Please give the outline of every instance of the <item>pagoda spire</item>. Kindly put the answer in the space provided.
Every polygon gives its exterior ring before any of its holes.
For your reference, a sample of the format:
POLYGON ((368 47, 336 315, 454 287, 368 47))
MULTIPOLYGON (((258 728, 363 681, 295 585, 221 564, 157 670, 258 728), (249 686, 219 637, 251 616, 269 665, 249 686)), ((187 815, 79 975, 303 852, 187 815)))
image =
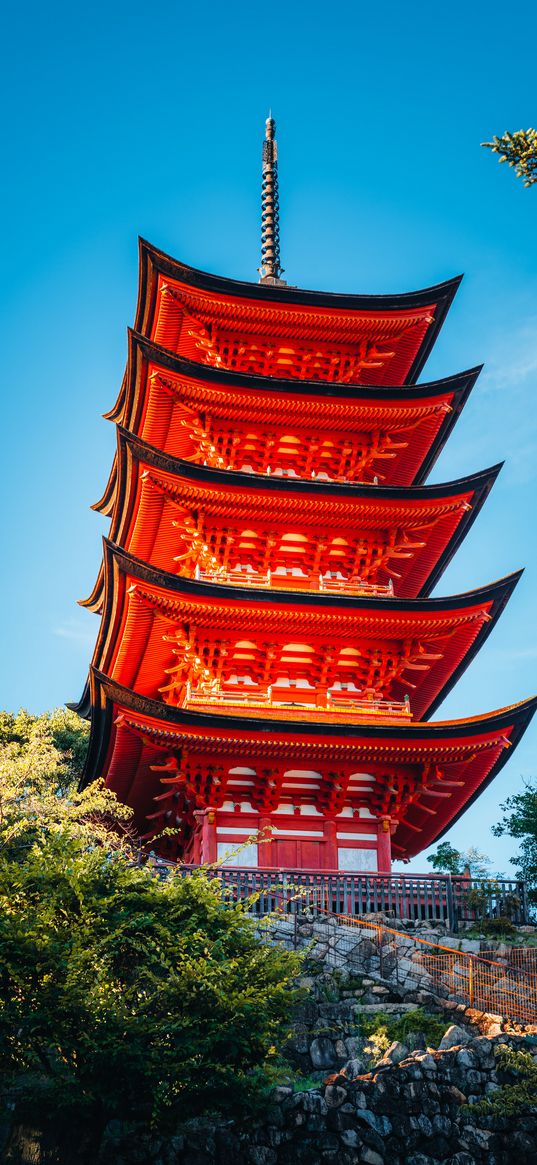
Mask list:
POLYGON ((277 158, 276 124, 270 112, 265 124, 265 138, 263 142, 262 163, 261 267, 259 269, 260 283, 278 285, 286 285, 280 277, 283 271, 280 261, 278 171, 277 158))

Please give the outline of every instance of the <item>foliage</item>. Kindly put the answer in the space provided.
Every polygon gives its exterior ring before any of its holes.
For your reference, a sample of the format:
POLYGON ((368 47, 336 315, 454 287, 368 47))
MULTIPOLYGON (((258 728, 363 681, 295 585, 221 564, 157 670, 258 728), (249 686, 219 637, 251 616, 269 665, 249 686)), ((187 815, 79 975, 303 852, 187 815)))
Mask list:
POLYGON ((129 834, 130 810, 118 803, 115 796, 98 782, 82 792, 76 790, 87 746, 88 725, 72 712, 57 710, 51 714, 33 717, 22 711, 17 715, 0 712, 0 854, 5 861, 20 861, 36 847, 46 846, 60 847, 65 839, 92 845, 106 843, 109 848, 122 846, 122 837, 129 834))
POLYGON ((136 863, 129 835, 128 811, 99 785, 79 795, 72 785, 83 754, 87 728, 67 712, 34 719, 24 714, 1 717, 0 784, 0 1077, 4 1094, 16 1100, 20 1113, 45 1122, 47 1114, 101 1130, 110 1119, 149 1122, 184 1119, 207 1110, 237 1112, 253 1102, 269 1078, 274 1049, 295 996, 289 985, 301 966, 299 956, 259 943, 254 921, 240 905, 229 902, 224 910, 218 882, 202 872, 184 879, 177 870, 163 881, 136 863))
POLYGON ((501 917, 486 919, 478 925, 480 933, 487 937, 497 937, 501 938, 512 937, 516 936, 516 928, 509 918, 500 916, 501 917))
POLYGON ((446 1031, 446 1024, 427 1013, 419 1007, 411 1011, 407 1012, 397 1019, 380 1010, 373 1017, 361 1016, 359 1021, 362 1033, 368 1040, 370 1048, 366 1046, 365 1051, 370 1050, 374 1053, 383 1054, 394 1040, 405 1043, 411 1035, 418 1032, 424 1035, 428 1046, 437 1047, 446 1031))
POLYGON ((484 878, 489 877, 489 869, 491 862, 487 855, 479 851, 475 847, 471 847, 466 851, 460 851, 456 849, 448 842, 439 843, 436 851, 428 856, 427 860, 435 870, 456 875, 464 874, 465 869, 469 869, 472 878, 484 878))
POLYGON ((537 182, 537 131, 531 127, 526 130, 520 130, 513 133, 506 132, 500 137, 495 135, 491 142, 485 142, 481 145, 500 155, 500 163, 507 162, 510 167, 514 168, 517 176, 523 179, 524 186, 528 187, 537 182))
POLYGON ((492 832, 498 837, 507 835, 521 841, 519 851, 511 861, 515 868, 516 875, 526 881, 529 901, 537 905, 537 780, 527 782, 523 791, 512 796, 500 807, 503 815, 500 821, 493 827, 492 832))
POLYGON ((476 1115, 498 1117, 513 1117, 530 1110, 537 1111, 537 1065, 529 1052, 518 1050, 503 1045, 496 1048, 495 1054, 497 1072, 506 1078, 498 1090, 491 1095, 470 1106, 464 1107, 476 1115))

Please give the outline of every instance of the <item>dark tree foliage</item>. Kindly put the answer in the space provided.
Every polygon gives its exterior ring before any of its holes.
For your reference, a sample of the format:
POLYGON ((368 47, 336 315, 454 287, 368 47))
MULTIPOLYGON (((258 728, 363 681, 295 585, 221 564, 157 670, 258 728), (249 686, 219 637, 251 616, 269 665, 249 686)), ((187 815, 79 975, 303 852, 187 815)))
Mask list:
POLYGON ((498 837, 507 835, 520 841, 519 851, 510 861, 515 867, 516 875, 527 882, 529 901, 537 905, 537 781, 533 780, 527 784, 523 791, 510 797, 501 807, 503 817, 491 831, 498 837))
POLYGON ((129 835, 129 812, 98 784, 79 794, 73 783, 85 749, 87 729, 70 713, 56 713, 50 717, 0 716, 0 1087, 32 1121, 80 1122, 99 1131, 112 1119, 164 1126, 206 1111, 239 1113, 252 1104, 269 1077, 275 1047, 294 998, 290 985, 299 970, 299 957, 259 942, 251 917, 238 904, 228 903, 224 910, 218 884, 202 873, 183 879, 177 871, 162 880, 136 861, 129 835))

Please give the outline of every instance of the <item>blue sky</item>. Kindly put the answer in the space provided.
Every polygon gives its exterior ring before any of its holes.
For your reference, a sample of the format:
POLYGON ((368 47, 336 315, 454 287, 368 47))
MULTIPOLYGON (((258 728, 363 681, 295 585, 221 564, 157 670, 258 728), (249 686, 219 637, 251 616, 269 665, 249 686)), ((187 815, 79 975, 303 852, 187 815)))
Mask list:
MULTIPOLYGON (((12 4, 4 20, 2 85, 4 180, 2 191, 3 438, 2 707, 40 711, 80 695, 98 620, 75 605, 94 585, 106 523, 88 509, 101 494, 113 456, 114 428, 100 416, 115 400, 125 361, 127 325, 133 322, 137 289, 137 234, 193 265, 241 279, 257 279, 261 136, 270 105, 278 123, 283 260, 290 283, 337 291, 409 291, 466 272, 461 289, 423 376, 430 380, 485 361, 485 370, 430 480, 447 480, 506 459, 505 467, 480 517, 437 589, 445 594, 472 588, 525 565, 525 574, 498 626, 438 715, 449 717, 478 713, 522 698, 537 691, 537 560, 535 533, 537 465, 537 189, 527 190, 478 143, 500 132, 536 124, 534 75, 537 11, 531 3, 421 3, 295 2, 183 5, 176 2, 38 5, 33 0, 17 11, 12 4)), ((479 844, 507 872, 510 846, 489 836, 500 802, 536 769, 537 721, 497 781, 451 833, 453 845, 479 844)))

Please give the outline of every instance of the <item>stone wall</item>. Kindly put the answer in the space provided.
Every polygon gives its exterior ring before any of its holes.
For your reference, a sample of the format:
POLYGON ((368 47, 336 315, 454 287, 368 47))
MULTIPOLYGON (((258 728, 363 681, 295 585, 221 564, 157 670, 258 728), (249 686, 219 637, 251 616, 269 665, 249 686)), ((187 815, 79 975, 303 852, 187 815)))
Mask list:
MULTIPOLYGON (((371 1073, 352 1080, 338 1073, 325 1083, 301 1092, 288 1087, 275 1088, 263 1119, 242 1130, 230 1123, 210 1126, 198 1122, 165 1143, 154 1142, 135 1160, 153 1165, 347 1165, 514 1165, 536 1165, 537 1112, 509 1120, 474 1115, 466 1103, 488 1096, 500 1087, 494 1054, 495 1045, 502 1041, 521 1047, 524 1037, 501 1035, 494 1038, 476 1036, 466 1029, 457 1045, 434 1052, 416 1051, 397 1063, 382 1063, 371 1073)), ((111 1132, 98 1161, 104 1165, 131 1165, 132 1159, 111 1132)), ((460 1029, 447 1038, 460 1038, 460 1029)))

